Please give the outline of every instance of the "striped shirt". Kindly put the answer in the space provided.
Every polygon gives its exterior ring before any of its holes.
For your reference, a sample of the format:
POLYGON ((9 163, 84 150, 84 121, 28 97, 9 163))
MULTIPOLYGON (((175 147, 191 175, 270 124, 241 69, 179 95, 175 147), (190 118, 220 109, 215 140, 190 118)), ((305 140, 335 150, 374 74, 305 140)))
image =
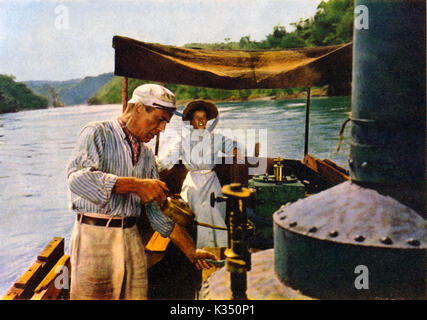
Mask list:
MULTIPOLYGON (((155 159, 151 149, 141 143, 141 147, 138 161, 134 166, 132 160, 132 151, 125 134, 118 121, 114 120, 90 123, 83 128, 79 136, 77 144, 67 168, 68 185, 71 192, 71 204, 73 209, 78 212, 90 212, 128 217, 133 216, 138 217, 145 211, 140 199, 135 193, 119 194, 112 192, 118 177, 159 178, 155 159)), ((156 204, 145 205, 151 226, 164 237, 168 237, 172 231, 174 225, 173 221, 162 213, 156 204)))

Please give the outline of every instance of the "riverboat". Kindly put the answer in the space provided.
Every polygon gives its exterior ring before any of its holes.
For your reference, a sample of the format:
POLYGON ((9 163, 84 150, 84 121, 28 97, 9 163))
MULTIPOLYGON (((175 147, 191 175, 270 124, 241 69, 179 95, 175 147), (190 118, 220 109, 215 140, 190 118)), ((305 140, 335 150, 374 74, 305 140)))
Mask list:
MULTIPOLYGON (((235 186, 240 190, 256 190, 250 197, 245 205, 247 214, 255 227, 254 242, 248 242, 254 252, 271 248, 273 224, 273 215, 275 211, 299 199, 307 198, 350 180, 350 172, 328 159, 320 159, 310 154, 308 149, 310 104, 310 88, 314 86, 350 84, 352 76, 352 65, 353 43, 332 46, 272 51, 210 50, 206 49, 177 47, 143 42, 120 36, 114 36, 113 45, 115 52, 115 76, 123 76, 123 110, 125 110, 128 99, 128 78, 133 78, 166 84, 170 83, 224 89, 288 88, 303 87, 307 88, 307 96, 305 130, 304 159, 286 159, 265 157, 266 168, 262 175, 249 175, 249 170, 255 162, 251 159, 246 159, 245 163, 239 163, 234 160, 216 165, 215 169, 222 186, 235 186), (256 233, 261 229, 268 233, 256 233)), ((2 298, 11 300, 22 299, 42 300, 47 299, 69 299, 68 282, 70 273, 64 274, 65 270, 71 270, 70 257, 64 251, 64 238, 55 237, 38 256, 36 260, 20 278, 14 282, 2 298)), ((168 268, 167 256, 171 246, 166 245, 161 248, 153 244, 156 236, 153 231, 146 240, 150 271, 161 265, 160 271, 152 273, 151 277, 159 277, 164 269, 168 268)), ((179 193, 187 171, 183 163, 178 163, 172 169, 160 172, 161 180, 165 181, 172 193, 179 193)), ((162 288, 152 295, 153 299, 172 298, 187 298, 179 286, 182 282, 178 281, 175 290, 170 289, 174 285, 169 281, 170 295, 162 296, 162 288)), ((156 155, 162 139, 156 136, 156 155)), ((254 157, 261 161, 258 144, 254 157)), ((233 263, 227 263, 227 269, 233 271, 233 263)), ((212 195, 212 201, 218 201, 217 195, 212 195)), ((215 247, 221 256, 225 251, 215 247)), ((173 274, 181 272, 174 267, 173 274)), ((228 225, 229 233, 232 226, 228 225)))

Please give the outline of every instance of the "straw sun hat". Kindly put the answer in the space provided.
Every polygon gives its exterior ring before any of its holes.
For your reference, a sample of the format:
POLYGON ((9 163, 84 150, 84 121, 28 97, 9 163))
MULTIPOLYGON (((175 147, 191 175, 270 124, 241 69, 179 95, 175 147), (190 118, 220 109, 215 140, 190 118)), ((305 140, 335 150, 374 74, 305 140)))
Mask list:
POLYGON ((186 121, 191 121, 191 118, 195 110, 202 110, 206 111, 207 119, 208 121, 216 118, 218 114, 218 110, 215 104, 212 102, 204 100, 195 100, 190 102, 186 105, 186 106, 183 112, 183 120, 186 121))

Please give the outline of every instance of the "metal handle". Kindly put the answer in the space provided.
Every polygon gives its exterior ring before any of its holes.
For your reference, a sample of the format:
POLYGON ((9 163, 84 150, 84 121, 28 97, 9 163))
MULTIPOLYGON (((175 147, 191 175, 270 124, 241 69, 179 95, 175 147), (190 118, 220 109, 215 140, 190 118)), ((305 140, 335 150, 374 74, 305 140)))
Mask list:
POLYGON ((221 196, 215 197, 215 193, 213 191, 210 196, 210 203, 211 207, 214 207, 215 206, 215 202, 223 202, 227 200, 228 198, 224 196, 221 196))
POLYGON ((209 224, 196 221, 194 221, 195 223, 196 224, 200 226, 209 228, 221 230, 226 230, 227 232, 227 229, 228 228, 219 226, 211 225, 209 224))
POLYGON ((225 260, 216 260, 210 259, 206 259, 204 260, 210 264, 214 265, 216 267, 224 267, 225 265, 225 260))

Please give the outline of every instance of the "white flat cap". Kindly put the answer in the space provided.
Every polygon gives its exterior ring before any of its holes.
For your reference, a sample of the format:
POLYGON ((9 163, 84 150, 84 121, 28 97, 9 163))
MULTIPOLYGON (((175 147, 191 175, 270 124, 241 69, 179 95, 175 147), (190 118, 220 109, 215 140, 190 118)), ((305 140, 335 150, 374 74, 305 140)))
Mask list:
POLYGON ((127 102, 134 103, 141 102, 143 105, 168 110, 172 112, 176 109, 176 98, 174 94, 168 89, 160 85, 156 84, 143 84, 145 85, 138 86, 133 92, 132 98, 127 102))

